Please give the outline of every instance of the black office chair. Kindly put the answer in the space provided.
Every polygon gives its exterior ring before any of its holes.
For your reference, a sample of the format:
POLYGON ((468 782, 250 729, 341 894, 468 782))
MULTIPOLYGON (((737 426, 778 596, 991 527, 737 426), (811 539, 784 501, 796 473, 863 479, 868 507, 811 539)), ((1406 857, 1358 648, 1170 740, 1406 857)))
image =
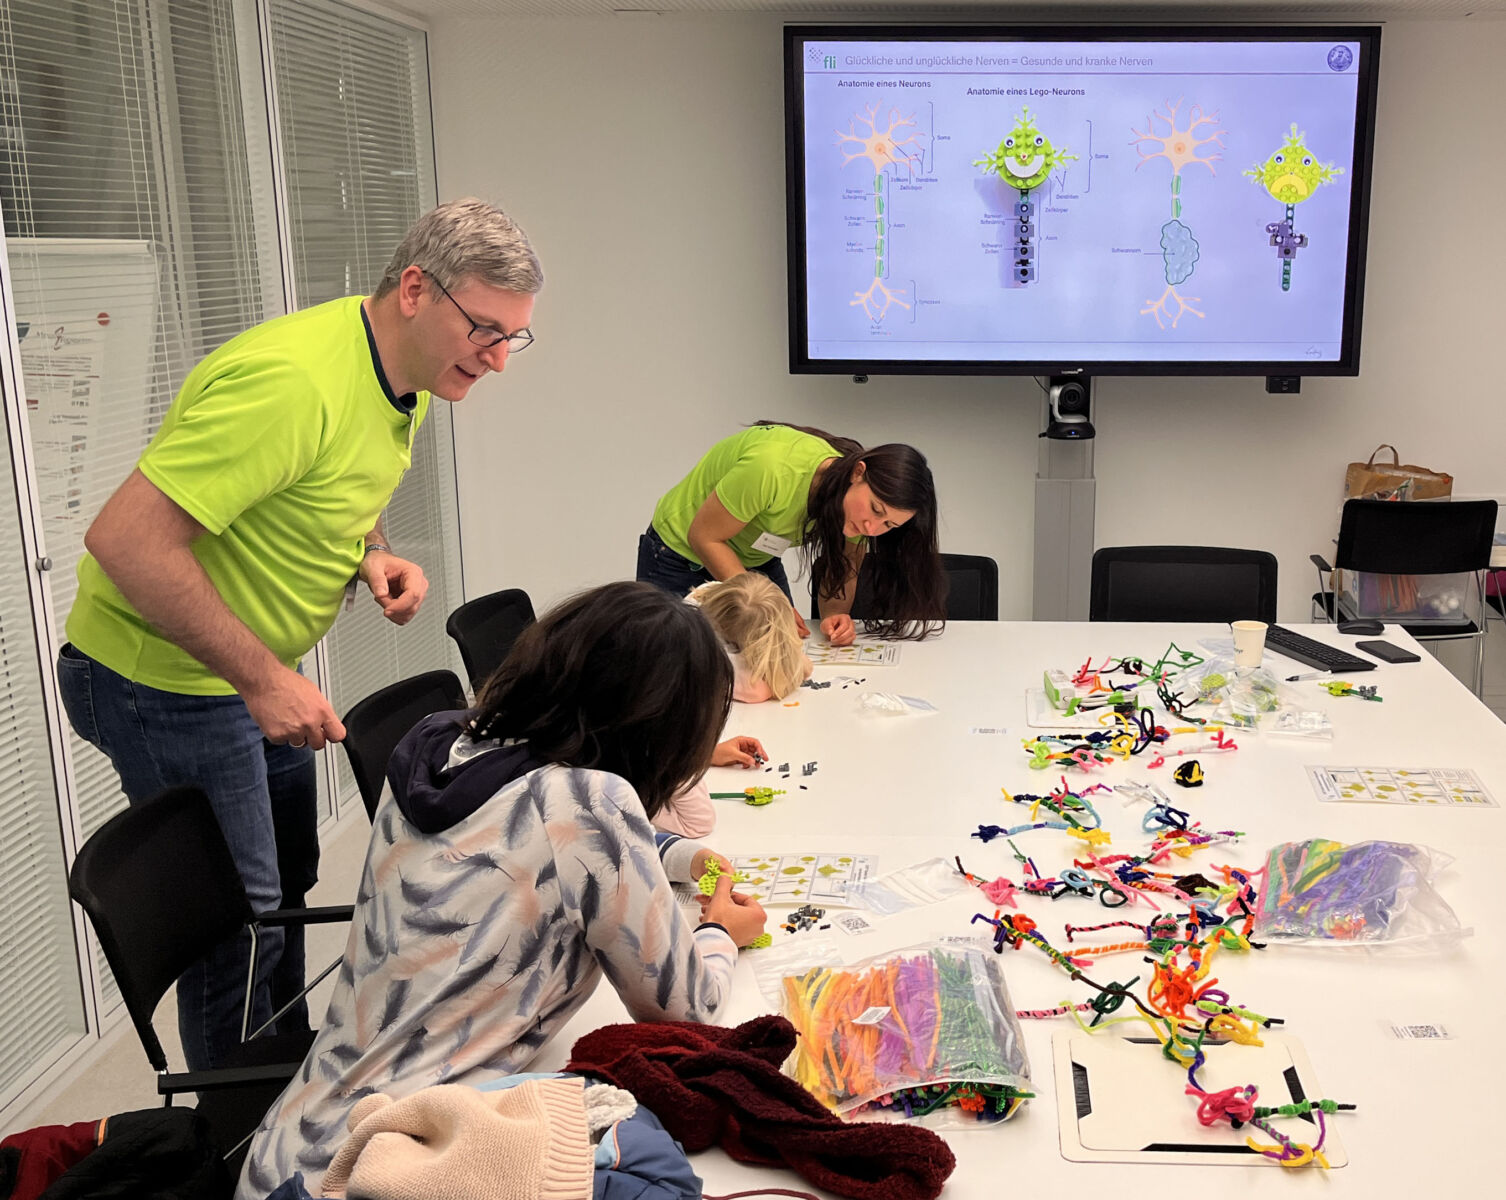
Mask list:
MULTIPOLYGON (((87 913, 150 1063, 158 1075, 157 1091, 168 1107, 179 1093, 200 1093, 199 1107, 234 1170, 244 1152, 242 1145, 301 1066, 312 1042, 313 1033, 270 1034, 249 1030, 251 980, 255 978, 257 933, 262 928, 349 920, 352 909, 346 906, 253 913, 240 874, 203 790, 184 786, 116 814, 80 847, 69 874, 69 894, 87 913), (245 929, 252 931, 252 946, 241 1038, 226 1064, 211 1070, 169 1074, 167 1058, 151 1022, 158 1003, 182 973, 220 943, 245 929)), ((333 963, 309 988, 335 967, 333 963)))
MULTIPOLYGON (((947 581, 945 616, 948 621, 998 621, 998 570, 996 561, 986 556, 943 553, 939 555, 947 581)), ((865 559, 859 575, 851 616, 857 621, 882 619, 883 615, 875 611, 871 597, 870 560, 865 559)), ((815 619, 820 617, 818 598, 812 594, 811 614, 815 619)))
POLYGON ((399 741, 423 718, 437 712, 467 708, 467 697, 459 679, 450 670, 435 670, 389 685, 366 697, 353 706, 343 718, 347 736, 342 743, 369 817, 374 819, 384 783, 389 760, 399 741))
POLYGON ((457 644, 473 688, 477 690, 504 660, 520 634, 535 621, 535 613, 528 594, 523 589, 506 589, 465 602, 449 614, 445 630, 457 644))
POLYGON ((1475 639, 1474 694, 1482 693, 1487 611, 1485 574, 1488 570, 1498 506, 1496 500, 1408 502, 1356 499, 1345 502, 1332 567, 1322 555, 1310 556, 1319 573, 1319 590, 1312 596, 1314 620, 1372 617, 1395 622, 1419 641, 1475 639), (1467 576, 1455 621, 1449 611, 1430 618, 1423 614, 1417 577, 1467 576), (1331 587, 1334 570, 1379 578, 1359 580, 1348 600, 1331 587))
POLYGON ((1275 624, 1277 611, 1277 560, 1270 552, 1219 547, 1189 546, 1127 546, 1101 548, 1093 555, 1089 615, 1091 621, 1156 622, 1229 622, 1247 618, 1275 624))

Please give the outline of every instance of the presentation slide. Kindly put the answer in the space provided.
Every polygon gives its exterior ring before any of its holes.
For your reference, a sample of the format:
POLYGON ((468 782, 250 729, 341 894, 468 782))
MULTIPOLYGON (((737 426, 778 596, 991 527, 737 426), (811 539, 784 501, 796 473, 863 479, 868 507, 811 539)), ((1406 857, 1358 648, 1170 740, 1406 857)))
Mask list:
POLYGON ((907 42, 807 41, 802 47, 805 267, 810 360, 1295 362, 1332 363, 1341 359, 1359 84, 1358 42, 907 42))

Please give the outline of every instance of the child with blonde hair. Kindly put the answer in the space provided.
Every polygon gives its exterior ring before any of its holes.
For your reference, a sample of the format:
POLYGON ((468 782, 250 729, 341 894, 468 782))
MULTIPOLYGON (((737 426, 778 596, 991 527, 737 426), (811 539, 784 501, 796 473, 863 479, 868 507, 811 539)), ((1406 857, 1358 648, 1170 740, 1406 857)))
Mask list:
MULTIPOLYGON (((796 690, 812 672, 812 663, 804 652, 791 605, 779 586, 760 572, 745 572, 723 582, 712 582, 692 590, 685 602, 699 607, 720 640, 734 668, 734 700, 751 703, 782 699, 796 690)), ((704 777, 675 794, 652 820, 658 829, 696 839, 708 835, 715 827, 715 808, 704 777)), ((738 735, 715 745, 711 765, 753 768, 768 757, 757 739, 738 735)))
POLYGON ((789 601, 775 582, 759 572, 745 572, 722 582, 711 582, 693 590, 687 599, 698 605, 720 637, 731 658, 735 673, 734 700, 752 703, 784 698, 794 692, 812 673, 812 664, 805 652, 789 601))

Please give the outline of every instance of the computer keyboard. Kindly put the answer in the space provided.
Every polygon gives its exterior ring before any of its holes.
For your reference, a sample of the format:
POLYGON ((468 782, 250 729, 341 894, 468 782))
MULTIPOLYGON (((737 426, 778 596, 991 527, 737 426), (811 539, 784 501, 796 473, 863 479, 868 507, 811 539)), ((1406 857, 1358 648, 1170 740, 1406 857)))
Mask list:
POLYGON ((1321 670, 1350 673, 1375 669, 1376 663, 1310 638, 1273 623, 1266 630, 1265 647, 1287 657, 1321 670))

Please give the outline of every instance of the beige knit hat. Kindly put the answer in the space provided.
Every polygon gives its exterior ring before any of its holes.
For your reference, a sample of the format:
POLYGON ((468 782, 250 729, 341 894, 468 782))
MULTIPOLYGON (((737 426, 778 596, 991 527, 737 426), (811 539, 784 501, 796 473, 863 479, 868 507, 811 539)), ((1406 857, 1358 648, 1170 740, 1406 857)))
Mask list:
POLYGON ((362 1098, 349 1115, 350 1138, 341 1146, 322 1182, 324 1197, 358 1197, 362 1200, 591 1200, 593 1184, 593 1151, 588 1138, 581 1078, 531 1080, 506 1090, 485 1092, 462 1085, 435 1085, 396 1101, 381 1092, 362 1098))

